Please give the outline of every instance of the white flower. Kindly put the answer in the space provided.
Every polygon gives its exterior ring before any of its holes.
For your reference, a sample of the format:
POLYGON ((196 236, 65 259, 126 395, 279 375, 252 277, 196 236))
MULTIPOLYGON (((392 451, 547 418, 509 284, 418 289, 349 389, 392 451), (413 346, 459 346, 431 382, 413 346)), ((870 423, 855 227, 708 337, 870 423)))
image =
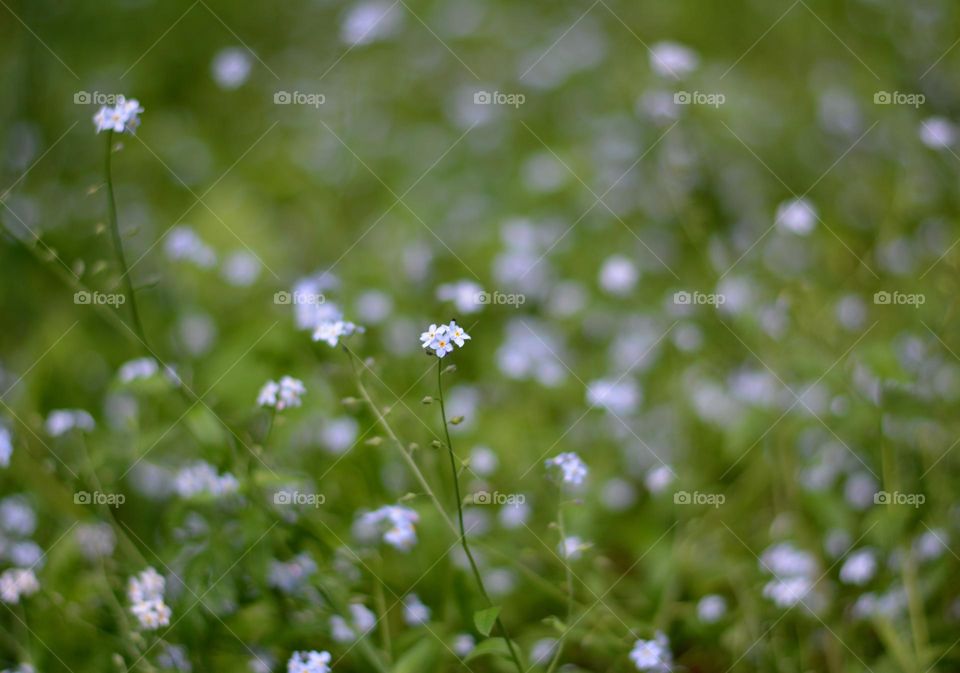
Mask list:
POLYGON ((799 576, 786 579, 776 579, 767 583, 763 590, 763 595, 772 600, 778 606, 782 608, 789 608, 803 600, 813 587, 812 581, 806 577, 799 576))
POLYGON ((213 248, 206 244, 194 230, 187 226, 178 226, 169 232, 164 241, 164 248, 167 255, 172 261, 188 261, 202 268, 211 268, 216 264, 217 255, 213 248))
POLYGON ((712 594, 703 597, 698 603, 697 608, 698 619, 705 623, 714 623, 718 621, 725 615, 727 607, 725 599, 721 595, 712 594))
POLYGON ((840 580, 845 583, 860 586, 868 582, 875 574, 877 563, 875 555, 873 551, 868 549, 862 549, 850 555, 840 570, 840 580))
POLYGON ((349 336, 355 333, 361 333, 365 330, 351 322, 338 319, 336 320, 323 320, 318 323, 315 329, 312 337, 313 341, 322 341, 333 347, 337 346, 341 337, 349 336))
POLYGON ((932 117, 921 122, 920 133, 921 141, 930 148, 937 149, 947 148, 955 142, 957 135, 957 127, 947 119, 942 117, 932 117))
POLYGON ((699 58, 695 52, 679 43, 664 41, 651 45, 650 64, 653 70, 661 77, 679 78, 695 70, 699 64, 699 58))
POLYGON ((585 464, 576 453, 570 452, 566 452, 558 455, 545 461, 546 468, 555 467, 560 468, 562 474, 561 478, 564 483, 579 486, 583 483, 587 475, 588 470, 585 464))
POLYGON ((431 348, 438 357, 442 358, 448 353, 453 351, 455 343, 458 347, 463 347, 465 340, 472 338, 452 320, 448 325, 441 325, 431 324, 429 328, 420 335, 420 340, 423 348, 431 348))
POLYGON ((638 670, 643 671, 672 671, 672 655, 669 648, 669 641, 663 633, 658 631, 653 640, 637 640, 629 656, 638 670))
POLYGON ((219 474, 213 466, 203 461, 198 461, 177 472, 174 478, 174 488, 181 497, 188 498, 203 494, 218 497, 235 493, 239 488, 239 483, 235 476, 229 473, 219 474))
POLYGON ((401 551, 407 551, 415 545, 417 541, 414 524, 420 520, 417 511, 401 506, 385 506, 376 510, 363 514, 360 521, 365 525, 381 528, 385 522, 389 526, 383 535, 383 541, 401 551))
POLYGON ((331 670, 329 664, 332 658, 330 653, 326 651, 319 652, 315 651, 307 652, 294 652, 287 664, 287 673, 327 673, 331 670))
POLYGON ((457 655, 462 658, 467 656, 475 647, 476 643, 474 638, 471 634, 465 633, 461 633, 456 635, 453 643, 452 648, 457 655))
POLYGON ((430 610, 419 598, 416 594, 410 594, 404 599, 403 606, 404 621, 411 626, 415 626, 423 624, 429 621, 431 614, 430 610))
POLYGON ((672 469, 667 465, 663 464, 654 467, 649 470, 644 477, 644 482, 647 489, 653 494, 657 494, 662 492, 674 481, 675 475, 672 469))
POLYGON ((257 398, 257 405, 264 407, 272 407, 279 411, 292 407, 301 407, 301 396, 306 393, 306 389, 302 381, 289 376, 283 376, 279 382, 269 381, 261 388, 257 398))
POLYGON ((134 603, 131 607, 131 611, 138 620, 142 628, 149 630, 155 630, 162 627, 168 626, 170 622, 171 612, 170 608, 166 605, 162 599, 150 599, 145 601, 134 603))
POLYGON ((616 415, 631 413, 640 403, 642 399, 642 394, 637 384, 630 380, 621 378, 622 379, 601 379, 590 382, 587 391, 587 400, 591 408, 602 407, 616 415))
POLYGON ((362 604, 358 603, 351 603, 348 607, 350 614, 350 623, 340 615, 333 615, 330 619, 331 634, 334 640, 341 643, 347 643, 355 640, 373 629, 377 622, 376 615, 362 604))
POLYGON ((604 290, 611 294, 623 296, 629 294, 636 284, 639 274, 634 263, 628 258, 622 255, 614 255, 606 259, 601 269, 599 279, 604 290))
POLYGON ((484 289, 474 281, 465 280, 454 283, 440 285, 435 292, 438 300, 453 302, 458 312, 462 314, 470 314, 479 312, 484 307, 484 302, 480 300, 484 289))
POLYGON ((222 50, 215 55, 211 68, 212 74, 218 85, 227 90, 234 89, 242 85, 248 78, 252 66, 251 58, 247 50, 239 47, 230 47, 222 50))
POLYGON ((0 575, 0 600, 6 603, 18 603, 21 597, 29 596, 39 590, 39 584, 34 573, 31 569, 15 568, 7 570, 0 575))
POLYGON ((775 222, 782 228, 799 235, 808 235, 816 225, 817 217, 817 210, 808 200, 800 198, 786 201, 779 205, 776 213, 775 222))
POLYGON ((121 382, 125 383, 129 383, 135 380, 151 377, 159 371, 159 367, 155 359, 151 357, 142 357, 127 362, 122 365, 118 372, 118 376, 121 382))
POLYGON ((139 116, 144 110, 136 99, 127 99, 123 96, 118 96, 115 106, 102 106, 94 116, 93 120, 98 134, 102 131, 108 131, 120 133, 127 132, 133 134, 140 123, 139 116))
POLYGON ((797 549, 787 541, 770 547, 761 554, 761 567, 775 576, 780 577, 795 577, 799 576, 810 577, 815 573, 817 566, 815 558, 809 553, 797 549))
POLYGON ((570 536, 563 539, 558 547, 558 551, 561 557, 571 560, 576 560, 580 558, 583 550, 590 546, 583 542, 581 538, 577 536, 570 536))
POLYGON ((13 535, 24 536, 32 535, 36 528, 36 514, 29 504, 21 496, 12 496, 0 501, 0 529, 13 535))
POLYGON ((269 567, 267 581, 268 585, 289 594, 293 594, 302 587, 307 580, 317 569, 316 563, 306 554, 301 554, 286 562, 272 560, 269 567))
POLYGON ((55 437, 62 435, 75 428, 88 432, 92 431, 96 425, 93 418, 88 412, 81 410, 54 410, 49 413, 45 423, 45 428, 48 434, 55 437))
POLYGON ((0 466, 5 468, 9 466, 13 450, 12 437, 10 432, 7 428, 0 426, 0 466))
POLYGON ((127 594, 132 604, 130 610, 137 618, 142 628, 149 630, 153 630, 169 625, 172 610, 163 602, 163 595, 165 588, 165 578, 158 573, 153 567, 148 568, 129 580, 127 594))

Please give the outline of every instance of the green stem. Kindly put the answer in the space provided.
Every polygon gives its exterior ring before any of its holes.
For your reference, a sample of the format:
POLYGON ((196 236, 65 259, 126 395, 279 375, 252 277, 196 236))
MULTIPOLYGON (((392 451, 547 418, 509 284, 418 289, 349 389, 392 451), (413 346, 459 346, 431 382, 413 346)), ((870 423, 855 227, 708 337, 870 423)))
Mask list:
MULTIPOLYGON (((566 623, 568 627, 561 636, 554 655, 546 673, 553 673, 559 663, 563 650, 566 638, 569 632, 569 626, 572 620, 574 609, 574 598, 573 575, 572 569, 567 561, 564 561, 565 574, 567 594, 567 608, 566 623)), ((563 513, 562 490, 558 502, 558 513, 557 522, 560 539, 561 549, 565 551, 565 544, 566 534, 563 513)))
POLYGON ((108 201, 108 218, 115 252, 130 303, 130 310, 135 331, 145 346, 147 341, 139 315, 133 286, 123 250, 122 240, 117 219, 116 204, 113 187, 111 164, 113 131, 108 131, 106 138, 105 171, 108 201))
MULTIPOLYGON (((450 462, 459 522, 461 545, 467 557, 480 592, 489 606, 493 604, 485 587, 482 577, 469 546, 465 529, 461 496, 459 484, 459 477, 449 431, 449 426, 446 416, 442 380, 442 360, 438 358, 438 396, 450 462)), ((496 624, 504 638, 514 663, 520 673, 525 673, 513 643, 501 619, 497 617, 496 624)))

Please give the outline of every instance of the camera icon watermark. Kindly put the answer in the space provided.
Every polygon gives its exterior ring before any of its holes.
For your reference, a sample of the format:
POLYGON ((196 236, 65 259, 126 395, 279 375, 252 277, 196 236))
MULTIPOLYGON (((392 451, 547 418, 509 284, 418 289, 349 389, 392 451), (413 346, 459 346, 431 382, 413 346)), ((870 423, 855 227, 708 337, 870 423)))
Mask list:
POLYGON ((896 291, 892 292, 886 291, 879 291, 874 294, 874 304, 879 305, 904 305, 913 306, 918 309, 920 305, 925 304, 925 295, 918 293, 913 294, 896 291))
POLYGON ((679 291, 674 293, 672 302, 676 305, 709 305, 718 307, 724 304, 726 300, 725 294, 717 293, 704 293, 697 291, 692 292, 686 291, 679 291))
POLYGON ((674 93, 674 104, 679 105, 703 105, 717 108, 726 102, 726 98, 724 94, 720 93, 712 93, 696 91, 691 92, 685 91, 679 91, 674 93))
POLYGON ((119 94, 107 93, 96 91, 91 92, 85 91, 78 91, 74 93, 73 100, 74 104, 81 105, 106 105, 110 106, 115 105, 123 96, 119 94))
POLYGON ((124 504, 126 499, 124 494, 120 493, 106 493, 98 491, 91 492, 83 491, 74 492, 74 503, 80 505, 104 505, 116 508, 124 504))
POLYGON ((525 95, 520 93, 507 93, 496 91, 491 92, 487 91, 478 91, 474 93, 474 104, 479 105, 507 105, 516 108, 525 103, 525 95))
POLYGON ((673 501, 677 505, 706 505, 718 508, 725 503, 726 499, 724 494, 716 493, 702 493, 696 490, 692 493, 685 491, 678 491, 674 493, 673 501))
POLYGON ((523 505, 526 501, 525 495, 521 493, 502 493, 498 491, 492 492, 481 490, 472 494, 471 500, 474 505, 487 505, 518 506, 523 505))
POLYGON ((274 294, 274 303, 278 305, 319 305, 325 303, 325 296, 321 293, 293 292, 279 291, 274 294))
POLYGON ((504 305, 511 306, 518 308, 524 304, 526 299, 524 294, 516 293, 502 293, 498 291, 491 293, 485 291, 481 291, 476 294, 474 298, 476 304, 483 305, 504 305))
POLYGON ((877 105, 905 105, 914 107, 916 109, 925 103, 926 98, 924 94, 916 93, 878 91, 874 93, 873 102, 877 105))
POLYGON ((904 505, 918 508, 925 503, 926 499, 925 495, 921 493, 904 493, 897 491, 891 492, 883 491, 879 491, 874 494, 874 504, 879 505, 904 505))
POLYGON ((306 105, 318 108, 325 103, 325 95, 320 93, 311 93, 296 91, 291 92, 285 91, 278 91, 274 93, 273 100, 274 104, 281 105, 306 105))
POLYGON ((319 493, 312 493, 302 492, 298 490, 279 490, 274 493, 273 499, 274 505, 312 506, 311 507, 318 508, 326 502, 325 494, 319 493))
POLYGON ((84 290, 74 293, 74 303, 78 305, 105 305, 117 308, 125 303, 126 299, 125 295, 121 293, 103 293, 96 291, 92 292, 84 290))

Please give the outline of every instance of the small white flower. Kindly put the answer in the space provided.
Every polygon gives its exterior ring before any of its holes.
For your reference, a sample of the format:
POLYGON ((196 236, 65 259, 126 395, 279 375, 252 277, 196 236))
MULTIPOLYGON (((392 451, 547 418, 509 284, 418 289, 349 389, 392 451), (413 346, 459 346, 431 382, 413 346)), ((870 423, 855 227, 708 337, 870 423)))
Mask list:
POLYGON ((13 568, 3 572, 0 576, 0 598, 3 602, 13 604, 18 603, 21 597, 25 597, 31 595, 39 590, 39 584, 35 575, 31 569, 13 568))
POLYGON ((435 324, 431 324, 427 330, 420 334, 420 339, 423 349, 431 347, 439 334, 443 334, 447 329, 445 325, 438 326, 435 324))
POLYGON ((449 340, 448 335, 444 334, 438 336, 431 345, 435 353, 439 358, 443 358, 448 353, 453 351, 453 343, 449 340))
POLYGON ((163 596, 165 588, 165 578, 157 573, 154 568, 149 567, 136 576, 130 578, 128 584, 128 597, 131 602, 131 611, 138 620, 141 627, 147 630, 154 630, 169 625, 171 614, 170 608, 164 603, 163 596))
POLYGON ((421 625, 429 621, 431 614, 430 610, 419 598, 416 594, 410 594, 404 599, 403 606, 404 621, 409 625, 414 626, 421 625))
POLYGON ((629 656, 638 670, 643 671, 655 671, 659 672, 672 670, 672 655, 669 648, 669 641, 663 633, 658 631, 653 640, 637 640, 629 656))
POLYGON ((13 452, 13 446, 11 433, 7 428, 0 426, 0 467, 5 468, 9 466, 11 457, 13 452))
POLYGON ((93 119, 97 132, 108 131, 119 133, 128 132, 133 134, 140 123, 139 116, 144 110, 136 99, 127 99, 123 96, 118 96, 115 106, 102 106, 94 116, 93 119))
POLYGON ((703 622, 708 624, 717 622, 725 615, 727 607, 725 599, 721 595, 711 594, 703 597, 698 603, 697 608, 698 619, 703 622))
POLYGON ((142 357, 127 362, 122 365, 118 372, 118 377, 122 383, 128 383, 140 379, 148 378, 156 374, 159 370, 159 366, 156 360, 151 357, 142 357))
POLYGON ((203 461, 198 461, 177 472, 174 478, 174 488, 181 497, 188 498, 204 495, 220 497, 234 493, 239 490, 239 482, 234 475, 229 473, 219 474, 215 467, 203 461))
POLYGON ((362 515, 361 521, 363 525, 387 529, 383 534, 383 541, 401 551, 407 551, 415 545, 417 540, 414 524, 420 520, 417 512, 405 507, 388 505, 362 515))
POLYGON ((777 579, 768 582, 763 589, 763 595, 771 600, 778 606, 782 608, 792 607, 803 600, 813 587, 812 581, 806 577, 799 576, 781 580, 777 579))
POLYGON ((586 478, 588 470, 585 464, 576 453, 570 452, 566 452, 558 455, 545 461, 547 468, 554 467, 558 467, 561 471, 561 478, 564 483, 570 484, 576 486, 580 486, 586 478))
POLYGON ((799 235, 806 235, 812 232, 817 222, 817 210, 808 200, 800 198, 786 201, 779 205, 776 214, 775 223, 782 228, 799 235))
POLYGON ((583 542, 581 538, 577 536, 570 536, 563 539, 558 547, 558 551, 561 557, 572 561, 579 559, 582 555, 582 551, 589 546, 583 542))
POLYGON ((845 583, 861 586, 870 581, 875 573, 877 565, 876 557, 873 551, 869 549, 862 549, 850 555, 840 570, 840 580, 845 583))
POLYGON ((311 651, 307 652, 294 652, 287 664, 287 673, 327 673, 331 670, 329 664, 332 658, 330 653, 326 651, 311 651))
POLYGON ((301 407, 301 396, 306 393, 306 389, 302 381, 289 376, 283 376, 279 382, 269 381, 261 388, 257 398, 257 405, 263 407, 272 407, 279 411, 292 407, 301 407))
POLYGON ((471 338, 455 321, 451 321, 447 327, 447 333, 450 340, 459 347, 463 347, 465 340, 470 340, 471 338))
POLYGON ((318 323, 315 329, 312 337, 313 341, 323 341, 333 348, 338 345, 340 338, 354 334, 363 332, 363 328, 358 326, 351 322, 339 320, 323 320, 318 323))
POLYGON ((699 64, 699 58, 696 52, 681 44, 674 42, 664 41, 653 44, 650 51, 650 64, 653 70, 661 77, 668 77, 677 79, 695 70, 699 64))
POLYGON ((466 633, 462 633, 456 635, 452 648, 457 655, 462 658, 467 656, 475 648, 476 644, 474 637, 470 634, 466 633))
POLYGON ((75 428, 81 430, 88 432, 92 431, 96 425, 93 418, 88 412, 81 410, 54 410, 49 413, 45 423, 45 428, 48 434, 55 437, 60 436, 75 428))

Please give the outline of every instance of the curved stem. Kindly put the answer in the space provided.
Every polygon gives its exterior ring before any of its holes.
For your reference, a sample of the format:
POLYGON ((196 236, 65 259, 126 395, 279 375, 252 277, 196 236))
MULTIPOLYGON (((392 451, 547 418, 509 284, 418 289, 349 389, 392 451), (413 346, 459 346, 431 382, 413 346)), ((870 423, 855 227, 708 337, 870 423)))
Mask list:
MULTIPOLYGON (((461 545, 467 557, 480 592, 489 606, 493 604, 486 589, 480 572, 470 549, 467 538, 464 522, 461 494, 459 484, 459 477, 449 431, 449 425, 446 418, 444 398, 442 383, 442 360, 438 358, 438 365, 437 369, 438 393, 442 419, 450 463, 456 501, 461 545)), ((520 673, 525 673, 516 651, 514 645, 502 621, 498 616, 495 623, 503 636, 515 665, 520 673)))
MULTIPOLYGON (((574 611, 574 601, 573 572, 568 562, 563 563, 565 569, 567 596, 567 611, 566 622, 568 627, 561 636, 555 653, 553 658, 549 665, 546 673, 553 673, 559 663, 574 611)), ((562 490, 558 500, 558 517, 557 522, 560 539, 561 550, 565 551, 565 544, 566 536, 563 512, 562 490)))
POLYGON ((128 267, 126 262, 117 218, 116 205, 113 187, 111 163, 113 131, 108 131, 106 138, 105 171, 108 202, 108 218, 115 252, 130 303, 130 310, 135 331, 145 346, 147 341, 139 315, 133 286, 128 267))

